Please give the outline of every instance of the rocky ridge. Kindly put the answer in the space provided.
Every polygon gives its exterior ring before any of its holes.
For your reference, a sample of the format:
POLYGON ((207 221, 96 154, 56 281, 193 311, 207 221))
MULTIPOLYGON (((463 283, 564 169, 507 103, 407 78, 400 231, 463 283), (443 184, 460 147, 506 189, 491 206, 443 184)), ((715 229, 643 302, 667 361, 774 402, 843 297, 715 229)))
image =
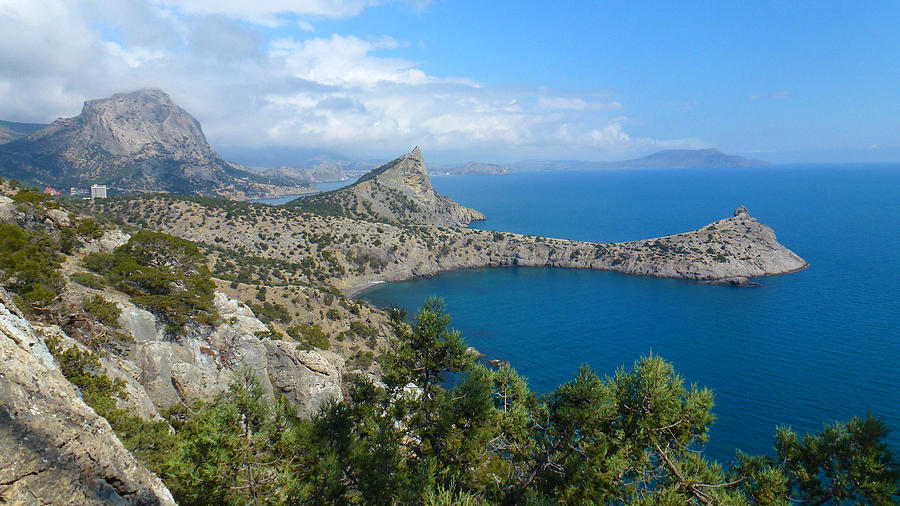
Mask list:
POLYGON ((449 175, 509 175, 510 173, 508 166, 474 161, 471 161, 463 165, 442 167, 437 172, 449 175))
POLYGON ((438 226, 461 226, 485 218, 480 212, 467 208, 436 192, 433 187, 420 149, 416 147, 412 152, 394 160, 364 175, 354 184, 329 192, 291 202, 287 206, 303 211, 312 211, 357 219, 389 222, 399 224, 412 224, 438 226))

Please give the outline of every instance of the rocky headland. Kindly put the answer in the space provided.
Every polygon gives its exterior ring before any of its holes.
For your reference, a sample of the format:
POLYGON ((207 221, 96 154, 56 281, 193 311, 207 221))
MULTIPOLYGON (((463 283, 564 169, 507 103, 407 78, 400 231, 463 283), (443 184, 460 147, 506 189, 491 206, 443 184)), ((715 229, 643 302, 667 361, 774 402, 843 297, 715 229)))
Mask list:
POLYGON ((241 255, 281 261, 299 267, 284 278, 293 282, 332 285, 351 295, 377 282, 398 281, 458 269, 498 266, 539 266, 606 270, 629 274, 741 285, 751 278, 792 272, 808 266, 804 260, 778 242, 772 229, 760 223, 741 206, 731 216, 693 231, 662 237, 622 243, 593 243, 454 227, 408 226, 299 212, 295 209, 257 205, 237 206, 223 202, 204 202, 160 196, 108 201, 104 209, 131 224, 150 226, 201 244, 214 246, 224 264, 227 260, 220 250, 235 251, 241 255))
POLYGON ((433 187, 420 149, 416 147, 412 152, 371 171, 357 180, 354 184, 329 192, 290 202, 287 207, 298 210, 371 221, 381 221, 405 225, 458 226, 485 219, 480 212, 467 208, 436 192, 433 187))

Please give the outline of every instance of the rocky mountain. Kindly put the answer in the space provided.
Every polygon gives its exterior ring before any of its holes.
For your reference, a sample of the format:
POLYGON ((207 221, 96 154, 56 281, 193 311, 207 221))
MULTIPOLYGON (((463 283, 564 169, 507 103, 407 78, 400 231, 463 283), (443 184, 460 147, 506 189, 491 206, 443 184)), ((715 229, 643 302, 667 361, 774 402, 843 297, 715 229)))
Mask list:
POLYGON ((436 192, 431 183, 427 169, 420 150, 417 146, 412 152, 375 169, 366 174, 353 184, 336 190, 292 201, 288 206, 296 210, 321 213, 365 220, 395 223, 440 226, 462 226, 471 222, 484 219, 484 215, 477 211, 467 208, 436 192))
POLYGON ((0 144, 4 144, 26 137, 31 134, 48 126, 45 124, 19 123, 0 120, 0 144))
POLYGON ((752 159, 726 154, 716 149, 699 149, 697 150, 664 150, 640 158, 617 161, 599 161, 595 162, 576 160, 531 160, 514 163, 509 167, 514 171, 543 170, 584 170, 607 169, 653 169, 686 168, 736 168, 765 166, 770 164, 762 160, 752 159))
POLYGON ((440 168, 439 173, 449 175, 506 175, 510 174, 509 168, 503 165, 471 161, 463 165, 448 166, 440 168))
POLYGON ((80 115, 70 118, 60 118, 45 128, 0 147, 0 170, 4 176, 60 187, 105 184, 123 192, 163 191, 190 194, 253 195, 270 193, 270 189, 259 185, 264 182, 250 171, 222 159, 209 145, 198 121, 178 105, 162 90, 145 89, 86 102, 80 115))
POLYGON ((323 182, 340 181, 346 179, 345 172, 341 166, 332 162, 323 161, 311 169, 310 170, 312 178, 314 182, 323 182))

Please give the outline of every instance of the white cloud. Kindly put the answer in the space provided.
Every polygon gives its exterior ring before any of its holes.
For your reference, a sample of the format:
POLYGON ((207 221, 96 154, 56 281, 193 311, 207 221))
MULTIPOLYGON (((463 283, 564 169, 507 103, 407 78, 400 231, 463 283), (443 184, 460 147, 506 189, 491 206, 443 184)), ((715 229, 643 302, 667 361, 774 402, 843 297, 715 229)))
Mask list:
POLYGON ((298 29, 299 28, 305 32, 311 32, 309 33, 315 32, 315 28, 314 27, 310 22, 302 20, 301 20, 297 22, 298 29))
MULTIPOLYGON (((333 18, 341 18, 357 15, 367 8, 381 4, 384 0, 151 0, 152 4, 181 13, 191 15, 221 15, 244 20, 261 25, 276 26, 284 24, 284 15, 319 16, 333 18)), ((427 6, 430 2, 426 0, 408 0, 405 2, 417 10, 427 6)), ((310 26, 308 22, 300 27, 307 31, 305 27, 310 26)))
POLYGON ((656 140, 629 134, 622 104, 608 97, 553 94, 552 90, 485 86, 466 78, 429 75, 411 61, 391 55, 403 44, 390 37, 366 39, 351 35, 309 37, 296 28, 294 36, 266 42, 255 27, 239 20, 279 15, 287 10, 298 15, 349 16, 373 3, 365 1, 322 2, 169 0, 144 4, 109 0, 46 0, 39 6, 29 0, 0 0, 0 117, 20 121, 46 121, 79 113, 82 101, 149 86, 161 87, 199 120, 213 145, 284 145, 327 150, 368 157, 389 157, 420 144, 426 151, 481 152, 509 158, 571 156, 608 158, 656 147, 692 146, 697 140, 656 140))
POLYGON ((549 110, 586 110, 609 111, 619 110, 623 108, 622 104, 616 101, 604 102, 590 101, 579 98, 559 97, 545 97, 543 96, 538 98, 538 107, 549 110))

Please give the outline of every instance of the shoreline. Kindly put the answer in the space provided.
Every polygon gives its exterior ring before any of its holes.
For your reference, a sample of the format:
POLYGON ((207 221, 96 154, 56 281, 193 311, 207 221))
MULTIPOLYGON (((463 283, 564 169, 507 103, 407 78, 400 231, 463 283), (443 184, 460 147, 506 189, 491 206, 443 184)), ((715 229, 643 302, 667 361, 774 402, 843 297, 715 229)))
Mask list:
POLYGON ((757 287, 762 285, 753 281, 757 279, 790 274, 803 271, 811 265, 805 261, 803 266, 783 272, 772 273, 750 277, 735 276, 718 278, 697 278, 681 276, 670 276, 636 273, 613 269, 598 267, 591 267, 587 268, 572 266, 500 264, 496 265, 479 265, 440 270, 433 273, 416 275, 394 280, 377 279, 353 285, 340 291, 345 297, 355 300, 359 300, 359 295, 368 289, 381 284, 401 282, 434 277, 441 274, 452 272, 476 269, 517 268, 573 269, 580 270, 591 270, 616 273, 629 276, 658 279, 671 279, 694 282, 700 284, 741 288, 757 287), (745 281, 738 283, 729 281, 741 278, 745 281))

